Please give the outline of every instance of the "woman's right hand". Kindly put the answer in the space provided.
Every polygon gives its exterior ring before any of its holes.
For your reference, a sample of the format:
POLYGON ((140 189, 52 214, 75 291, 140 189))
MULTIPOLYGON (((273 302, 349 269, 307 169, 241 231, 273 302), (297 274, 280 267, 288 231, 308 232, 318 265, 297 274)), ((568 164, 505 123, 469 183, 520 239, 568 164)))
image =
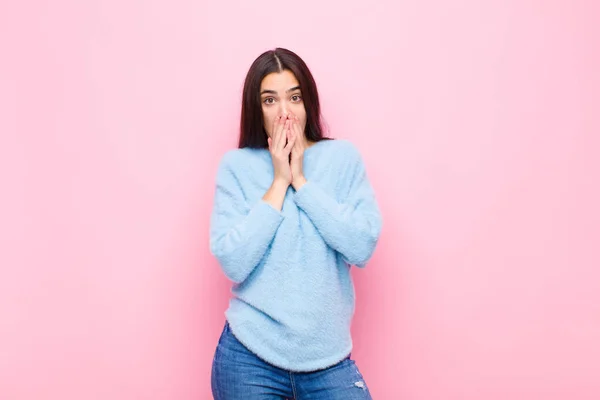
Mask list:
POLYGON ((278 181, 288 185, 292 183, 292 177, 289 156, 296 138, 291 128, 291 119, 287 118, 287 116, 280 116, 275 119, 272 131, 272 137, 268 138, 269 149, 272 159, 274 170, 274 181, 278 181))

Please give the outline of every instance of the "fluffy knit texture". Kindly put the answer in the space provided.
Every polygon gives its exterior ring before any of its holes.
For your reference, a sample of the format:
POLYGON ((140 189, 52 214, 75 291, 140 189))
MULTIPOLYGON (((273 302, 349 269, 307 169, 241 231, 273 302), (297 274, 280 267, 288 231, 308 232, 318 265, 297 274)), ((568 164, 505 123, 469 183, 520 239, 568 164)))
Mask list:
POLYGON ((382 217, 360 153, 352 143, 346 140, 323 140, 306 149, 303 161, 303 171, 307 181, 297 192, 289 185, 281 212, 261 199, 272 184, 274 173, 271 156, 268 149, 237 149, 228 151, 222 158, 218 168, 213 210, 210 222, 210 249, 227 277, 232 281, 232 297, 225 315, 236 338, 259 357, 271 364, 290 371, 306 372, 326 368, 344 359, 352 350, 350 327, 355 308, 355 293, 350 270, 352 266, 365 267, 376 247, 382 226, 382 217))

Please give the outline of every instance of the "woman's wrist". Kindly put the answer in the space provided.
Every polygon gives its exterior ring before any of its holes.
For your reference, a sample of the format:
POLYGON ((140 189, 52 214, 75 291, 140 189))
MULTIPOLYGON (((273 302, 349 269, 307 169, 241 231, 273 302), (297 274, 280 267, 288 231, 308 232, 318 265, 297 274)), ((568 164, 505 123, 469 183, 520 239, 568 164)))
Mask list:
POLYGON ((271 186, 267 191, 263 197, 263 200, 267 202, 273 206, 277 210, 281 211, 286 193, 289 185, 285 180, 278 179, 274 179, 271 186))
POLYGON ((287 191, 287 189, 290 184, 289 182, 284 179, 276 178, 274 178, 274 179, 271 186, 274 189, 281 189, 287 191))
POLYGON ((307 182, 306 178, 302 175, 300 175, 300 176, 292 180, 292 185, 297 192, 303 185, 307 183, 307 182))

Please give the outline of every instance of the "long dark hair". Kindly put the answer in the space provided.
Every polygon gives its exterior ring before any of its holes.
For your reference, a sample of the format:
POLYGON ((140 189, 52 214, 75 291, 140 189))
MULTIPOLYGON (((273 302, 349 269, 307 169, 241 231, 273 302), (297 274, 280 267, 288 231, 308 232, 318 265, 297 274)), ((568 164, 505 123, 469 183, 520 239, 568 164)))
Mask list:
POLYGON ((310 71, 305 63, 298 55, 291 51, 283 48, 277 48, 263 53, 252 63, 245 80, 242 99, 239 148, 268 148, 267 134, 264 128, 264 121, 260 96, 260 86, 264 77, 273 72, 282 72, 287 69, 294 74, 299 83, 306 112, 306 126, 305 133, 307 140, 315 142, 332 139, 323 136, 323 131, 318 93, 315 81, 310 71))

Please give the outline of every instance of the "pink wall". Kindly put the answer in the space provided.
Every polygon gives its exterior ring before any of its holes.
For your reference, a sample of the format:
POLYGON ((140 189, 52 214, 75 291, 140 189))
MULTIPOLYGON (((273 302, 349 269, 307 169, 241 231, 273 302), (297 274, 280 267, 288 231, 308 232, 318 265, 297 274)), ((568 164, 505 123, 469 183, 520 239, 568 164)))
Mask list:
POLYGON ((549 400, 600 398, 600 139, 600 28, 600 9, 594 1, 459 1, 381 2, 351 1, 255 2, 64 1, 0 3, 0 185, 0 398, 4 400, 208 399, 212 354, 222 327, 229 291, 228 283, 208 250, 208 225, 216 166, 221 154, 236 143, 242 79, 254 57, 277 45, 293 49, 307 61, 319 84, 325 116, 334 137, 351 139, 361 149, 384 213, 384 230, 373 261, 365 270, 354 270, 358 301, 353 328, 356 358, 376 399, 549 400))

